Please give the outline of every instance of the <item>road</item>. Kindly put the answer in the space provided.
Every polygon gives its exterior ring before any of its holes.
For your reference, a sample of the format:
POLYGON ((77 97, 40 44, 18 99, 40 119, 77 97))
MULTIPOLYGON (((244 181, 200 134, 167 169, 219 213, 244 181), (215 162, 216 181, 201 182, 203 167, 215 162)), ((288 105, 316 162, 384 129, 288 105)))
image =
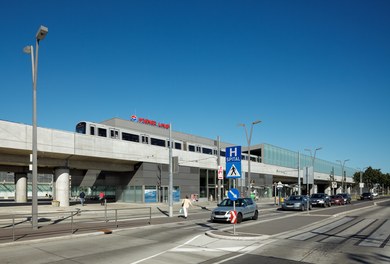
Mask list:
POLYGON ((259 239, 247 240, 230 239, 231 237, 217 238, 209 234, 231 233, 233 227, 229 224, 211 223, 208 219, 208 214, 191 220, 119 230, 108 235, 85 234, 75 237, 74 236, 0 245, 1 263, 153 263, 259 263, 351 263, 390 263, 390 202, 365 207, 373 202, 363 202, 351 205, 321 209, 314 209, 309 213, 303 212, 287 212, 271 210, 262 213, 258 221, 247 221, 237 226, 237 232, 241 234, 250 233, 259 234, 259 239))

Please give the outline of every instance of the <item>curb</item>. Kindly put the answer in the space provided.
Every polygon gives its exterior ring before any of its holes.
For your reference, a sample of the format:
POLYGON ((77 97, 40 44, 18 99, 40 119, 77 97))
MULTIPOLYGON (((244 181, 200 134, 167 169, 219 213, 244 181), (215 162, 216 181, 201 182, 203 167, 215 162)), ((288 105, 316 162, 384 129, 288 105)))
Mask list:
POLYGON ((237 233, 235 234, 231 233, 233 232, 219 231, 208 231, 204 233, 206 235, 213 238, 224 239, 232 240, 247 241, 251 241, 264 240, 269 238, 271 236, 267 235, 255 235, 244 233, 235 232, 237 233))

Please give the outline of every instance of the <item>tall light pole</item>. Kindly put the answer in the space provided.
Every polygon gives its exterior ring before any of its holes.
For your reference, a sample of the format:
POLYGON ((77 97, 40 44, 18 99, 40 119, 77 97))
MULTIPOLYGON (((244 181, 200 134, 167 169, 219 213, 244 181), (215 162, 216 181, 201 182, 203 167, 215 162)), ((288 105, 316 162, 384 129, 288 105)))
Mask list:
POLYGON ((335 160, 340 163, 342 171, 341 170, 342 182, 342 192, 344 192, 344 181, 347 179, 344 179, 344 167, 346 162, 350 160, 348 159, 342 161, 340 160, 335 160))
POLYGON ((24 53, 31 53, 32 65, 32 74, 33 78, 32 82, 33 88, 33 115, 32 120, 33 124, 32 139, 32 225, 33 229, 38 229, 38 208, 37 185, 37 167, 38 169, 37 162, 37 107, 36 100, 37 80, 38 64, 38 60, 39 42, 45 38, 48 32, 48 28, 44 26, 40 26, 36 35, 36 48, 35 61, 34 59, 33 50, 33 46, 28 46, 24 48, 24 53))
POLYGON ((360 174, 360 181, 359 185, 360 191, 360 195, 362 195, 363 183, 362 185, 363 181, 363 171, 364 171, 369 167, 366 167, 360 170, 359 168, 360 174))
POLYGON ((168 201, 169 199, 169 217, 173 217, 173 160, 172 151, 173 147, 172 134, 172 124, 170 124, 169 129, 169 188, 168 192, 169 196, 168 201))
MULTIPOLYGON (((317 151, 322 149, 322 147, 321 147, 314 149, 314 155, 311 154, 313 154, 311 149, 305 149, 306 152, 307 150, 310 154, 311 159, 312 161, 313 177, 313 186, 314 184, 314 171, 315 173, 314 166, 315 162, 316 154, 317 151)), ((309 195, 309 184, 307 180, 307 195, 309 195)))
POLYGON ((251 151, 250 147, 252 135, 253 130, 253 126, 261 122, 260 120, 256 120, 251 123, 251 125, 250 134, 248 138, 248 133, 245 124, 240 124, 238 125, 244 127, 245 132, 248 146, 248 181, 247 179, 248 184, 247 197, 250 197, 251 195, 251 190, 250 186, 251 182, 251 172, 250 167, 251 159, 250 154, 251 156, 251 151))

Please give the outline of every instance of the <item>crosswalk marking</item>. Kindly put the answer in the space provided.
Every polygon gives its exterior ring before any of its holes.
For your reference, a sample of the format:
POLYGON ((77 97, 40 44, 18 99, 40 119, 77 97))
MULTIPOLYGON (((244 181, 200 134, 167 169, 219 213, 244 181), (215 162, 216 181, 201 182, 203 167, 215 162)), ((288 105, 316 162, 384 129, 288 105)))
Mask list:
POLYGON ((358 244, 360 245, 358 246, 375 247, 382 247, 382 246, 390 236, 389 234, 390 226, 390 220, 386 220, 378 229, 367 238, 358 244))
POLYGON ((354 221, 352 220, 359 220, 354 217, 346 217, 314 229, 298 234, 299 231, 295 232, 289 236, 282 236, 281 238, 293 240, 304 241, 318 237, 317 242, 332 244, 341 244, 350 239, 359 240, 358 246, 369 247, 382 248, 389 246, 390 236, 390 220, 379 221, 381 220, 371 218, 354 221), (367 237, 367 231, 373 230, 374 229, 376 230, 367 237), (342 229, 340 232, 336 232, 336 228, 342 229))
POLYGON ((330 236, 327 238, 321 241, 321 242, 339 244, 343 242, 345 240, 351 237, 362 230, 368 226, 372 223, 376 221, 375 219, 365 219, 340 232, 335 236, 330 236))
POLYGON ((316 236, 327 232, 335 228, 351 221, 356 218, 350 217, 346 217, 339 220, 321 227, 302 234, 291 237, 289 238, 293 240, 298 240, 303 241, 312 238, 316 236))

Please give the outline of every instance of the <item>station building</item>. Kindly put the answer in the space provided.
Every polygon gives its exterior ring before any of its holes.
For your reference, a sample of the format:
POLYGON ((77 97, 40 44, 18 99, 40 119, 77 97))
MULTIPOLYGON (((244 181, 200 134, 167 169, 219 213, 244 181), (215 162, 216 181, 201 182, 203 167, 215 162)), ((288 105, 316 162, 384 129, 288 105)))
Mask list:
MULTIPOLYGON (((143 203, 168 202, 169 166, 169 158, 170 142, 172 142, 173 190, 174 201, 178 201, 187 195, 196 200, 205 200, 223 198, 227 195, 227 191, 232 187, 232 180, 222 179, 218 185, 218 166, 225 168, 225 152, 226 148, 237 144, 220 141, 218 137, 212 139, 186 133, 171 130, 169 125, 145 118, 139 118, 132 116, 131 120, 113 118, 99 123, 89 122, 80 122, 76 127, 76 132, 71 132, 75 142, 80 142, 76 148, 92 148, 103 153, 107 147, 125 162, 131 163, 134 169, 130 171, 117 171, 113 168, 102 169, 69 167, 66 171, 69 175, 69 196, 75 198, 83 190, 89 199, 96 199, 101 190, 105 193, 107 198, 120 202, 143 203), (218 197, 218 186, 221 187, 221 197, 218 197)), ((313 158, 309 155, 264 143, 251 146, 251 154, 249 158, 247 147, 242 146, 242 167, 241 178, 237 180, 237 187, 242 193, 246 193, 248 187, 257 198, 271 198, 281 193, 285 196, 300 192, 298 187, 303 194, 319 192, 332 193, 344 191, 350 192, 353 183, 352 177, 356 170, 345 166, 343 178, 341 164, 316 158, 314 162, 314 184, 305 184, 305 168, 313 166, 313 158), (247 184, 248 164, 251 160, 251 182, 247 184), (277 182, 283 184, 283 189, 276 189, 277 182)), ((18 173, 2 171, 0 175, 0 198, 11 199, 15 196, 18 173)), ((55 196, 56 176, 54 171, 53 173, 38 174, 38 197, 55 196)), ((28 173, 28 180, 27 196, 31 198, 31 173, 28 173)))

